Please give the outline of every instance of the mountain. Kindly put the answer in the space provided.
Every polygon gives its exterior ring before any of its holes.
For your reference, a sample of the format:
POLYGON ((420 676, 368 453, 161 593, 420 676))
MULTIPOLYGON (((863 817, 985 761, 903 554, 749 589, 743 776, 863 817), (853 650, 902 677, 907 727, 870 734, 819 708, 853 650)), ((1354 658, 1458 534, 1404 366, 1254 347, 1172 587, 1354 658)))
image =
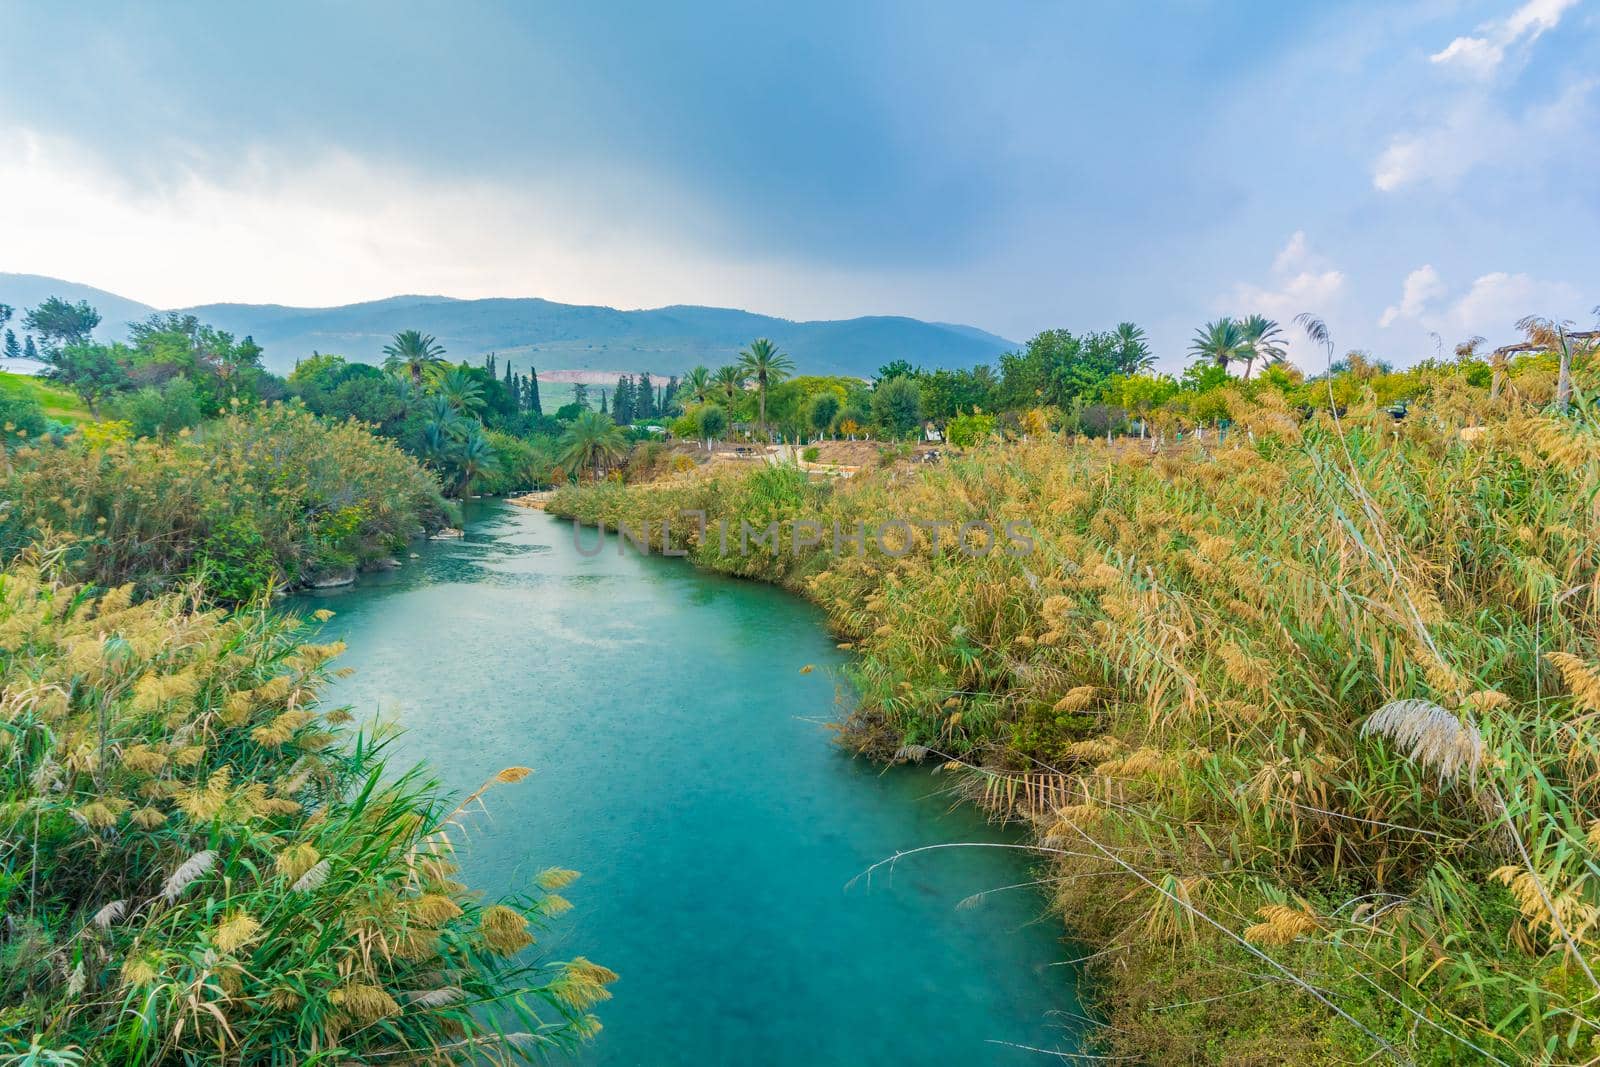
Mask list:
MULTIPOLYGON (((267 366, 282 372, 315 350, 366 362, 380 361, 382 346, 399 330, 414 328, 434 335, 452 357, 473 360, 492 351, 519 367, 630 372, 677 373, 697 363, 713 366, 731 361, 751 339, 765 335, 791 356, 802 373, 868 376, 880 365, 899 358, 928 367, 968 366, 1017 348, 1013 342, 972 327, 881 315, 834 321, 794 321, 732 309, 684 305, 629 311, 600 306, 569 305, 536 298, 461 299, 412 295, 329 308, 302 308, 277 305, 215 304, 179 309, 238 336, 249 335, 265 348, 267 366)), ((28 308, 50 295, 87 300, 103 312, 102 335, 122 337, 125 322, 148 315, 156 309, 89 287, 37 276, 0 274, 0 302, 28 308)))
POLYGON ((15 314, 9 326, 21 338, 24 332, 20 322, 25 309, 35 307, 53 295, 74 303, 84 299, 102 315, 102 322, 94 332, 96 339, 101 341, 122 340, 126 338, 128 324, 146 318, 158 309, 94 287, 43 276, 0 273, 0 302, 13 307, 15 314))

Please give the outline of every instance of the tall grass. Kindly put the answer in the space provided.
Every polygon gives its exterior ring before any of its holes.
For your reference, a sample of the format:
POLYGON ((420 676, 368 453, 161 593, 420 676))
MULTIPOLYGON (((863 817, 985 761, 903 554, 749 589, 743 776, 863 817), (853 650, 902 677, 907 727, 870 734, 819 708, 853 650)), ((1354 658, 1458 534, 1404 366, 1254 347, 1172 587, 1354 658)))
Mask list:
POLYGON ((317 707, 316 692, 340 646, 312 643, 302 624, 263 608, 231 614, 196 610, 192 599, 175 593, 136 604, 128 584, 105 593, 59 580, 60 555, 0 575, 0 1049, 22 1063, 247 1064, 510 1062, 573 1046, 598 1029, 589 1009, 605 996, 611 972, 582 958, 550 962, 528 948, 542 923, 568 906, 558 893, 576 874, 547 870, 514 898, 486 903, 456 880, 451 838, 487 789, 510 787, 528 772, 510 767, 461 805, 452 804, 423 772, 385 772, 381 733, 339 737, 348 712, 317 707))
POLYGON ((919 474, 894 468, 829 488, 777 469, 650 489, 563 490, 548 508, 587 522, 670 521, 696 564, 783 583, 817 601, 859 659, 854 671, 862 702, 846 736, 875 755, 938 759, 967 770, 971 795, 1034 825, 1058 909, 1077 933, 1096 942, 1111 1051, 1157 1062, 1360 1061, 1375 1053, 1400 1062, 1587 1062, 1600 1053, 1600 990, 1593 973, 1600 893, 1600 426, 1591 409, 1558 420, 1512 398, 1443 387, 1400 426, 1370 403, 1302 425, 1279 404, 1236 401, 1230 437, 1161 450, 1046 440, 993 445, 919 474), (724 552, 715 531, 717 516, 873 523, 886 519, 1031 521, 1037 548, 1023 557, 935 552, 927 529, 904 558, 820 547, 776 554, 724 552), (708 510, 713 526, 705 539, 681 508, 708 510))

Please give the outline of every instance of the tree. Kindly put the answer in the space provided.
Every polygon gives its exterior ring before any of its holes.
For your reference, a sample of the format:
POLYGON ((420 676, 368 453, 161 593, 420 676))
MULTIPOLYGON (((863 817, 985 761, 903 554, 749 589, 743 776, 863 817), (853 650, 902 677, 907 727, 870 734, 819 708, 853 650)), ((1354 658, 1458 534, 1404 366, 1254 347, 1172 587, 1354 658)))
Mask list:
POLYGON ((879 367, 875 376, 875 380, 880 383, 898 377, 916 377, 921 373, 919 369, 901 357, 879 367))
POLYGON ((39 354, 36 348, 34 337, 30 334, 25 334, 24 358, 35 361, 39 361, 39 354))
POLYGON ((1190 352, 1206 359, 1226 371, 1229 365, 1244 357, 1245 339, 1239 323, 1226 317, 1207 324, 1198 330, 1190 345, 1190 352))
POLYGON ((434 372, 434 391, 447 402, 454 411, 466 417, 475 417, 483 408, 485 404, 482 385, 464 364, 458 367, 450 367, 434 372))
POLYGON ((618 380, 612 395, 612 411, 614 420, 620 424, 631 424, 634 420, 635 405, 634 396, 634 389, 631 377, 622 374, 618 380))
POLYGON ((478 423, 471 423, 459 442, 453 458, 458 469, 457 496, 468 496, 477 480, 485 476, 499 473, 499 458, 493 446, 478 423))
POLYGON ((688 372, 683 381, 681 388, 691 399, 697 405, 705 404, 710 398, 713 387, 711 372, 704 365, 697 365, 688 372))
POLYGON ((129 368, 133 361, 133 352, 122 344, 104 345, 92 342, 83 342, 70 345, 61 350, 46 374, 50 378, 68 385, 96 413, 100 400, 129 387, 131 383, 129 368))
POLYGON ((536 416, 543 416, 542 407, 538 384, 536 368, 530 366, 530 370, 526 380, 527 406, 529 412, 536 416))
POLYGON ((663 388, 658 406, 658 414, 662 416, 670 415, 679 405, 679 396, 680 384, 676 375, 671 375, 663 388))
POLYGON ((603 387, 601 390, 600 397, 599 412, 602 414, 608 414, 607 403, 607 395, 606 391, 603 387))
POLYGON ((589 408, 589 390, 587 384, 578 381, 573 388, 573 403, 584 409, 589 408))
POLYGON ((879 383, 872 393, 872 414, 874 419, 884 430, 887 435, 894 437, 903 437, 920 424, 922 410, 920 385, 911 377, 895 377, 879 383))
POLYGON ((13 330, 8 327, 5 331, 4 354, 8 360, 16 360, 22 358, 22 350, 13 330))
POLYGON ((812 399, 809 410, 809 424, 820 434, 825 434, 830 430, 842 406, 837 394, 829 391, 816 394, 812 399))
POLYGON ((698 411, 699 430, 706 438, 708 452, 714 441, 720 437, 727 427, 727 420, 723 409, 712 403, 698 411))
POLYGON ((654 387, 648 372, 644 372, 639 377, 634 396, 634 421, 648 420, 654 417, 656 410, 654 387))
POLYGON ((585 408, 581 410, 560 439, 558 463, 569 470, 593 467, 594 477, 599 480, 603 463, 615 460, 625 454, 628 440, 622 430, 610 417, 585 408))
POLYGON ((417 330, 409 329, 395 334, 392 341, 382 349, 387 369, 402 369, 409 374, 414 383, 421 385, 425 374, 431 367, 441 362, 445 350, 432 335, 426 335, 417 330))
POLYGON ((23 320, 24 328, 40 336, 46 355, 51 357, 62 348, 68 345, 86 342, 93 330, 101 321, 101 315, 85 301, 72 304, 58 297, 50 297, 37 307, 27 312, 23 320))
POLYGON ((736 365, 726 365, 718 369, 713 376, 713 383, 724 404, 731 406, 746 387, 747 375, 741 367, 736 365))
POLYGON ((794 368, 794 363, 767 338, 757 338, 749 347, 740 353, 740 368, 748 378, 753 379, 757 385, 759 410, 758 422, 762 429, 766 430, 766 400, 768 387, 787 378, 794 368))
POLYGON ((1286 358, 1282 331, 1278 323, 1259 314, 1253 314, 1238 323, 1246 365, 1244 376, 1246 380, 1250 378, 1254 363, 1259 360, 1266 366, 1279 364, 1286 358))
POLYGON ((1123 322, 1118 325, 1111 335, 1116 347, 1118 373, 1131 376, 1147 372, 1155 367, 1155 360, 1144 331, 1133 322, 1123 322))

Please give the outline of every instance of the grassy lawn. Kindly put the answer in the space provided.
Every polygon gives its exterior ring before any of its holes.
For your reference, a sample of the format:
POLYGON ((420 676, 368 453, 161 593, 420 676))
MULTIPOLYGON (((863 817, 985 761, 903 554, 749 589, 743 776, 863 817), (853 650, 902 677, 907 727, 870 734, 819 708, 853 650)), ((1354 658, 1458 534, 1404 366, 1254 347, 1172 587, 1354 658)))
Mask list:
POLYGON ((0 372, 0 391, 12 395, 32 395, 38 402, 47 418, 74 425, 95 421, 85 405, 71 390, 33 376, 0 372))

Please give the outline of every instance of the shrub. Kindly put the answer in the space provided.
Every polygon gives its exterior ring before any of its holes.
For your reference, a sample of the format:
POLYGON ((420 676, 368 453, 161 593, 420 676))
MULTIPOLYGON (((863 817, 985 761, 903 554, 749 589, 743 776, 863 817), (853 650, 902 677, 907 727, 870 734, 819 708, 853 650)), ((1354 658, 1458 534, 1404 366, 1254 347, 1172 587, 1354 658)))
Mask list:
POLYGON ((32 395, 22 392, 0 391, 0 447, 13 448, 39 438, 46 433, 49 424, 38 401, 32 395))
POLYGON ((922 412, 921 388, 914 378, 901 376, 888 379, 879 383, 872 393, 872 418, 889 437, 903 437, 911 433, 919 424, 922 412))
POLYGON ((44 444, 18 450, 4 483, 5 495, 17 505, 0 513, 0 562, 9 561, 44 537, 62 544, 74 576, 108 586, 134 580, 143 589, 156 589, 203 570, 220 581, 218 599, 243 599, 260 593, 267 580, 291 584, 323 573, 372 563, 401 549, 410 536, 444 525, 448 517, 436 480, 396 447, 353 423, 327 424, 298 407, 275 405, 216 420, 194 433, 163 441, 107 439, 98 444, 75 438, 59 445, 44 444))
POLYGON ((953 446, 965 448, 989 439, 994 433, 996 422, 995 416, 973 412, 965 415, 958 415, 950 420, 946 427, 946 438, 953 446))
POLYGON ((815 446, 810 446, 803 449, 802 454, 802 458, 805 462, 814 463, 818 461, 820 457, 820 449, 815 446))
MULTIPOLYGON (((486 903, 453 879, 451 825, 469 805, 452 806, 422 771, 386 773, 380 732, 343 744, 335 728, 348 711, 319 712, 314 697, 339 646, 311 644, 298 621, 275 612, 196 613, 176 594, 133 605, 127 585, 105 593, 43 580, 35 570, 16 569, 0 577, 0 680, 7 752, 0 771, 0 901, 9 917, 0 938, 0 1045, 93 1051, 93 1062, 133 1065, 216 1062, 267 1067, 333 1049, 378 1062, 439 1062, 471 1052, 516 1058, 575 1045, 598 1027, 589 1012, 614 974, 585 960, 547 964, 525 950, 532 929, 566 906, 556 892, 574 873, 548 870, 530 895, 486 903)), ((517 782, 527 770, 511 767, 496 781, 517 782)))

